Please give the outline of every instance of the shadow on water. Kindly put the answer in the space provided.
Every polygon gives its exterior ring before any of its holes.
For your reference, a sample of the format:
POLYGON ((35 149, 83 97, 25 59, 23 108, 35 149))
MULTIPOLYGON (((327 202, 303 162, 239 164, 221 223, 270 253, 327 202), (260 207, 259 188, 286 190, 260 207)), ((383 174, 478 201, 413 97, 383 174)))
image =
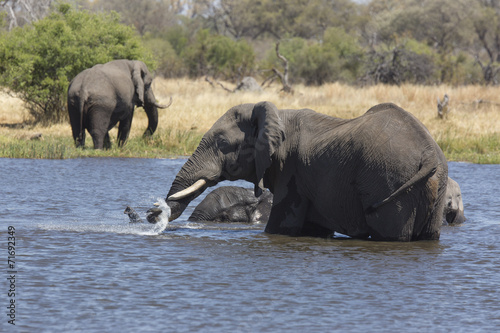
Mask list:
POLYGON ((255 238, 260 238, 260 243, 264 240, 268 242, 271 246, 281 247, 287 250, 300 251, 315 251, 330 252, 335 251, 350 255, 354 253, 372 255, 404 256, 410 254, 439 254, 448 247, 440 241, 401 242, 382 242, 376 241, 355 239, 347 237, 338 237, 325 239, 309 237, 293 237, 278 235, 273 235, 262 233, 255 238))

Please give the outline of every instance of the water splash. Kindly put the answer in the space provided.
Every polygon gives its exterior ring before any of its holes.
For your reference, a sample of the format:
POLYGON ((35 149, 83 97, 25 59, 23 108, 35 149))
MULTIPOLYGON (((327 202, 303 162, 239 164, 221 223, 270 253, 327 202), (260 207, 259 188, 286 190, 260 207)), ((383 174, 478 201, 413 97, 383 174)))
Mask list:
POLYGON ((157 199, 158 206, 163 212, 158 216, 159 220, 156 224, 146 223, 124 223, 121 221, 117 224, 111 224, 103 222, 98 224, 94 223, 73 222, 69 222, 65 224, 55 223, 45 223, 36 225, 39 229, 46 230, 68 231, 75 232, 82 232, 87 233, 89 232, 125 234, 146 235, 150 235, 152 236, 161 234, 168 226, 171 213, 170 208, 163 199, 157 199))
POLYGON ((170 208, 166 203, 164 199, 158 197, 157 202, 158 206, 162 211, 162 213, 157 217, 159 217, 159 221, 155 224, 150 224, 152 227, 150 231, 142 232, 138 234, 142 235, 157 235, 161 233, 167 228, 171 214, 171 210, 170 208))

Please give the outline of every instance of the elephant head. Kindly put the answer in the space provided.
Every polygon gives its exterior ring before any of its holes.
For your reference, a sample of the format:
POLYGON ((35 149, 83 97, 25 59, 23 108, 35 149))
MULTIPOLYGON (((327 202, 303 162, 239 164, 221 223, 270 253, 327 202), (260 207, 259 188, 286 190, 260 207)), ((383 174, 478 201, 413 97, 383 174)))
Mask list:
POLYGON ((146 66, 142 61, 132 61, 131 71, 133 83, 135 88, 134 103, 136 106, 143 107, 148 117, 148 127, 142 136, 151 136, 156 130, 158 123, 158 108, 168 108, 173 100, 171 98, 169 104, 165 105, 158 104, 152 89, 152 84, 153 78, 146 66))
POLYGON ((465 221, 463 201, 462 200, 460 187, 458 183, 449 177, 447 185, 445 207, 443 213, 443 220, 450 224, 460 224, 465 221))
MULTIPOLYGON (((168 193, 166 202, 171 209, 170 221, 178 218, 190 202, 203 192, 207 187, 215 185, 221 181, 242 179, 251 182, 255 185, 255 192, 257 196, 262 192, 264 174, 271 164, 272 158, 285 138, 285 130, 277 109, 273 104, 266 102, 256 104, 245 104, 233 107, 220 118, 204 136, 196 150, 184 165, 178 173, 168 193)), ((155 222, 155 214, 150 212, 148 216, 148 221, 155 222)))

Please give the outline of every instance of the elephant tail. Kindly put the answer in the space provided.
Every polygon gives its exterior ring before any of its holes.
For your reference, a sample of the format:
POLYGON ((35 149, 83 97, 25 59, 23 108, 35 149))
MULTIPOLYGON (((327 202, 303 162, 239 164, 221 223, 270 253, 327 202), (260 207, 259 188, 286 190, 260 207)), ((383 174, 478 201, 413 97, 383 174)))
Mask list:
POLYGON ((413 186, 421 181, 426 180, 433 176, 436 172, 439 164, 438 158, 434 148, 428 147, 428 149, 424 150, 419 171, 411 178, 399 188, 388 197, 381 201, 374 204, 367 208, 365 212, 369 214, 373 213, 377 209, 382 206, 392 201, 397 197, 403 193, 409 190, 413 186))

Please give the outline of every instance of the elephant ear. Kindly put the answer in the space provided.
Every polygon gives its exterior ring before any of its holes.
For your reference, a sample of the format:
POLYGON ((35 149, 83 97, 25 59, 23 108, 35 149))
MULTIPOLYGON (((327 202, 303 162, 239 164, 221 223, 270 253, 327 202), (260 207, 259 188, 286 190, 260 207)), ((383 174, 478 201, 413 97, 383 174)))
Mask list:
POLYGON ((134 84, 135 90, 135 92, 139 99, 140 103, 139 107, 144 105, 144 82, 143 78, 145 74, 144 71, 143 64, 139 61, 135 61, 133 62, 132 71, 132 79, 134 84))
POLYGON ((263 183, 263 179, 265 172, 270 166, 272 161, 271 158, 285 138, 285 128, 283 123, 278 114, 278 110, 275 105, 269 102, 261 102, 254 105, 251 120, 257 130, 257 136, 254 153, 257 181, 255 185, 255 195, 259 197, 264 188, 263 183))

